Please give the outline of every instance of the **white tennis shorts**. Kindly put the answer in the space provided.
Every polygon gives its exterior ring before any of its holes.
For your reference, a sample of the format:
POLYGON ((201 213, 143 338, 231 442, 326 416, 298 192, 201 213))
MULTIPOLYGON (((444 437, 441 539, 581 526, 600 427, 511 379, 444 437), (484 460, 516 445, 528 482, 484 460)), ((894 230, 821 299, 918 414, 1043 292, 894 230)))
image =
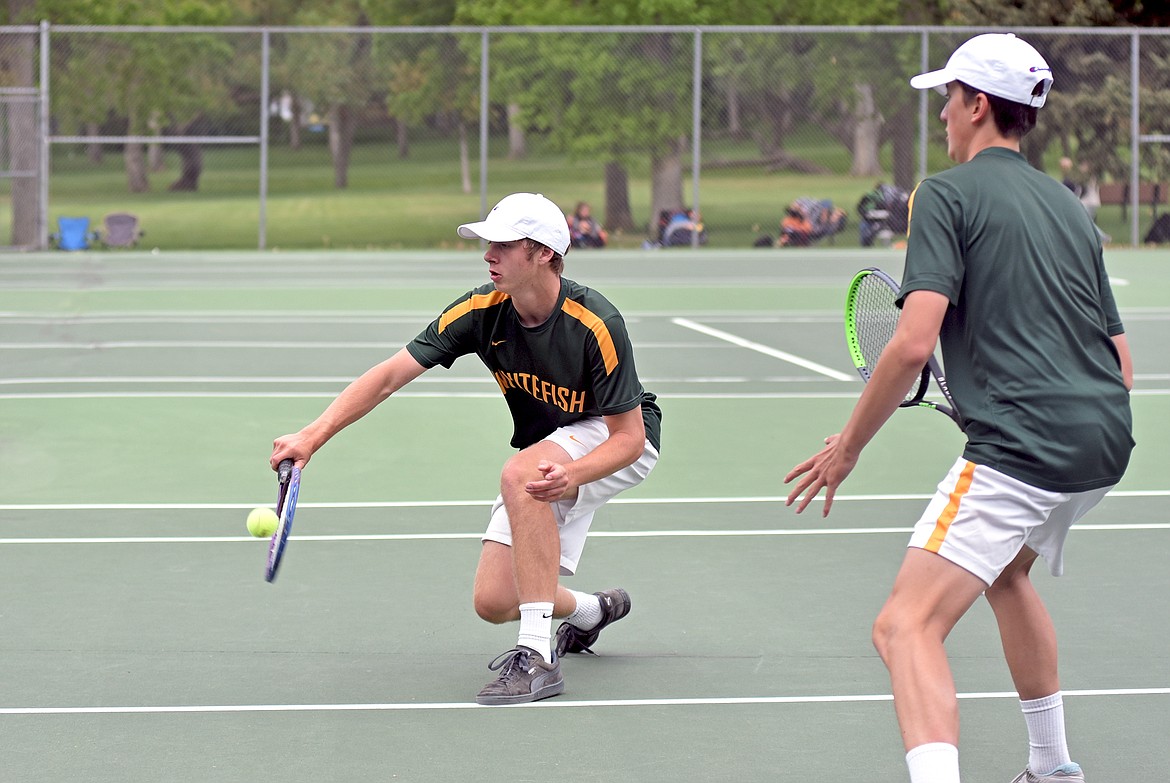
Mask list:
POLYGON ((960 457, 938 487, 935 494, 915 526, 909 545, 936 553, 973 573, 990 586, 1025 545, 1038 553, 1046 561, 1053 576, 1063 574, 1063 548, 1070 527, 1098 503, 1112 487, 1081 492, 1067 493, 1042 490, 988 467, 974 464, 960 457))
MULTIPOLYGON (((646 440, 642 455, 635 463, 606 477, 579 487, 576 499, 556 501, 550 504, 559 529, 560 541, 560 571, 562 575, 572 575, 576 571, 595 511, 620 492, 637 485, 647 477, 658 460, 658 451, 646 440)), ((609 431, 601 417, 584 419, 556 430, 544 439, 560 446, 575 460, 589 453, 609 437, 609 431)), ((491 517, 482 541, 494 541, 508 546, 512 544, 510 521, 500 495, 492 506, 491 517)))

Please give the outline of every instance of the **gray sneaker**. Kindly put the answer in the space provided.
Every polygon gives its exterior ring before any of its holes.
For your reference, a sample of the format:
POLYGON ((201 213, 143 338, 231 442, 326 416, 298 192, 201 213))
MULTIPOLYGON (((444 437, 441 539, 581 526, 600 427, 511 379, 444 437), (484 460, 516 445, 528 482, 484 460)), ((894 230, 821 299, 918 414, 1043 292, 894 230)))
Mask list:
POLYGON ((584 653, 595 654, 590 648, 597 640, 602 629, 626 616, 632 607, 630 597, 624 589, 615 588, 594 593, 599 599, 602 612, 602 619, 593 629, 581 630, 568 623, 562 623, 556 632, 555 649, 558 658, 568 653, 584 653))
POLYGON ((563 693, 564 687, 559 661, 555 655, 552 663, 547 663, 538 652, 523 646, 519 646, 500 655, 489 664, 489 670, 500 672, 497 679, 486 685, 476 697, 476 703, 483 705, 504 705, 528 703, 563 693))
POLYGON ((1070 762, 1045 775, 1037 775, 1027 769, 1014 779, 1011 783, 1084 783, 1085 779, 1081 768, 1078 764, 1070 762))

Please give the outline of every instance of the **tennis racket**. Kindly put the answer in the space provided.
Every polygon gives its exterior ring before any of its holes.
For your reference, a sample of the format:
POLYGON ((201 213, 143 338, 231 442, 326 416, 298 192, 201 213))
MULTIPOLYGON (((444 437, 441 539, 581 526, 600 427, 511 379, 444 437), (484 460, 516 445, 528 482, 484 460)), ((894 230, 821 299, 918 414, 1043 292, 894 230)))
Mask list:
POLYGON ((276 530, 270 541, 265 576, 266 582, 273 582, 284 553, 293 522, 298 497, 301 471, 295 466, 292 459, 285 459, 278 465, 278 489, 277 512, 279 518, 276 530))
MULTIPOLYGON (((876 268, 866 268, 857 273, 851 282, 846 299, 845 321, 847 342, 853 362, 863 381, 868 382, 882 352, 894 334, 901 311, 895 303, 901 287, 891 276, 876 268)), ((948 416, 963 430, 963 423, 949 391, 945 377, 936 359, 932 356, 922 370, 919 377, 907 393, 900 407, 923 407, 940 411, 948 416), (932 376, 946 404, 925 399, 932 376)))

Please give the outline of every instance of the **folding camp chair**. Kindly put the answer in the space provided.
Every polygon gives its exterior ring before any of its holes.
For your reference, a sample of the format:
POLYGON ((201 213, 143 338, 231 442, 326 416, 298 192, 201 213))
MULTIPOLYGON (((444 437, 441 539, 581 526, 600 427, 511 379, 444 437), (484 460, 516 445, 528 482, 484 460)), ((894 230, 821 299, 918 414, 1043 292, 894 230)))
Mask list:
POLYGON ((67 251, 90 250, 90 243, 98 239, 98 233, 90 230, 90 219, 86 217, 58 217, 58 232, 50 235, 50 242, 58 249, 67 251))
POLYGON ((106 215, 103 222, 104 226, 104 234, 102 241, 107 248, 114 247, 131 247, 136 246, 139 239, 145 232, 140 229, 137 216, 129 213, 112 213, 106 215))

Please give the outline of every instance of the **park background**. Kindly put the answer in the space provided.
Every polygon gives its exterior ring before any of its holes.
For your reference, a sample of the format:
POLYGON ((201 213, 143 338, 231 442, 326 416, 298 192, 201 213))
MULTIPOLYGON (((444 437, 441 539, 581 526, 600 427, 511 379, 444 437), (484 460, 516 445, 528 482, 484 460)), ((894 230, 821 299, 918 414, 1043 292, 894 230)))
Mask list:
POLYGON ((1060 178, 1060 159, 1072 159, 1075 183, 1099 182, 1103 202, 1097 222, 1119 244, 1142 243, 1164 205, 1170 172, 1170 40, 1165 12, 1121 0, 1036 0, 994 8, 969 2, 708 3, 668 1, 630 7, 613 3, 216 3, 12 2, 3 21, 40 23, 0 28, 0 244, 27 249, 49 246, 62 216, 87 216, 96 230, 108 212, 131 212, 139 218, 147 250, 459 248, 452 227, 484 212, 501 196, 517 190, 543 191, 570 212, 578 201, 590 202, 618 247, 637 248, 653 238, 661 211, 697 208, 709 247, 746 248, 777 231, 786 206, 797 198, 827 199, 848 214, 848 228, 824 241, 842 247, 858 245, 856 203, 880 181, 909 190, 923 177, 948 167, 939 115, 941 96, 908 88, 909 75, 940 66, 957 43, 985 30, 1015 30, 1039 47, 1053 66, 1057 85, 1023 151, 1034 165, 1060 178))

